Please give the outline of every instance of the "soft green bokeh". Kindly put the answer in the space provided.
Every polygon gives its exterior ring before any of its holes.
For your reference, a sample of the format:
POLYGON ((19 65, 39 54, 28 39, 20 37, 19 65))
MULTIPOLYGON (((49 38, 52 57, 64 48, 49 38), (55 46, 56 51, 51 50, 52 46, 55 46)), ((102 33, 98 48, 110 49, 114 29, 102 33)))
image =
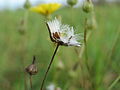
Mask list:
MULTIPOLYGON (((34 90, 38 90, 40 87, 42 78, 43 78, 46 69, 50 60, 52 54, 54 50, 54 46, 53 43, 51 43, 45 22, 42 15, 41 17, 40 15, 30 12, 29 14, 28 21, 28 27, 25 35, 20 35, 18 31, 18 30, 20 26, 20 21, 24 15, 25 11, 23 10, 20 10, 16 11, 1 11, 0 14, 0 90, 24 90, 24 69, 27 65, 31 64, 33 55, 36 55, 37 60, 36 61, 39 71, 39 73, 35 76, 33 76, 33 84, 34 90)), ((114 81, 116 75, 117 77, 120 73, 120 37, 118 40, 115 48, 112 54, 112 59, 108 61, 106 59, 108 55, 107 55, 111 50, 113 46, 118 33, 119 30, 120 32, 120 22, 119 18, 120 12, 119 13, 120 8, 119 6, 113 5, 109 5, 107 6, 99 6, 95 7, 95 11, 97 22, 97 30, 92 31, 92 34, 88 42, 88 54, 89 62, 92 67, 92 69, 93 79, 95 84, 96 90, 105 90, 103 89, 107 87, 107 84, 104 84, 104 77, 108 77, 111 75, 115 75, 112 77, 114 81)), ((80 80, 79 76, 75 79, 71 79, 71 77, 69 77, 69 72, 72 67, 78 60, 78 58, 74 50, 74 47, 60 47, 52 67, 50 71, 45 85, 48 85, 49 83, 53 83, 55 82, 59 87, 63 88, 67 87, 67 82, 72 82, 72 85, 70 90, 81 90, 79 84, 80 80), (61 71, 56 70, 56 65, 58 60, 62 60, 65 66, 65 70, 61 71), (57 74, 58 72, 59 74, 57 81, 55 78, 57 74)), ((77 8, 73 9, 72 14, 74 16, 71 16, 71 12, 70 8, 66 7, 59 10, 59 11, 55 12, 53 16, 60 15, 61 15, 63 20, 62 21, 63 23, 73 25, 76 29, 78 33, 83 32, 84 28, 83 29, 84 24, 85 14, 82 10, 81 8, 77 8)), ((120 88, 120 83, 119 81, 113 89, 114 90, 119 90, 120 88)), ((27 77, 27 82, 29 88, 29 77, 27 77)), ((76 74, 80 75, 80 72, 76 74)), ((111 81, 108 83, 111 84, 111 81)))

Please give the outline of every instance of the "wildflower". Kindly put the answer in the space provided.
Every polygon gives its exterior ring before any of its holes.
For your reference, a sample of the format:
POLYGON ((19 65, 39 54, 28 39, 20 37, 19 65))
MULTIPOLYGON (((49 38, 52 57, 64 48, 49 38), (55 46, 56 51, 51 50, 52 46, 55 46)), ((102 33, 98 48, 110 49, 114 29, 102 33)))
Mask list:
POLYGON ((80 46, 80 42, 78 42, 78 37, 79 35, 78 34, 74 34, 74 30, 73 27, 68 26, 70 25, 65 25, 61 24, 61 23, 58 19, 54 18, 56 19, 52 21, 48 21, 47 24, 47 26, 49 31, 50 37, 52 41, 59 44, 59 45, 70 46, 80 46))
POLYGON ((49 15, 57 10, 61 7, 61 4, 55 3, 50 3, 48 4, 41 4, 30 9, 31 11, 44 15, 48 16, 49 15))
MULTIPOLYGON (((53 62, 55 56, 60 45, 69 46, 80 46, 80 43, 76 40, 78 40, 78 36, 80 36, 78 34, 74 34, 74 30, 73 27, 68 26, 70 25, 65 25, 61 24, 61 23, 58 19, 54 18, 56 19, 52 21, 49 21, 46 23, 49 31, 50 37, 53 42, 57 43, 57 45, 52 57, 49 64, 45 74, 41 85, 41 89, 39 90, 43 90, 44 83, 48 74, 49 71, 53 62)), ((52 87, 53 89, 53 86, 52 87)))
POLYGON ((51 83, 51 84, 47 86, 46 90, 60 90, 62 89, 58 87, 57 88, 55 84, 51 83))
POLYGON ((55 85, 53 84, 49 84, 51 85, 47 86, 47 90, 55 90, 55 85))

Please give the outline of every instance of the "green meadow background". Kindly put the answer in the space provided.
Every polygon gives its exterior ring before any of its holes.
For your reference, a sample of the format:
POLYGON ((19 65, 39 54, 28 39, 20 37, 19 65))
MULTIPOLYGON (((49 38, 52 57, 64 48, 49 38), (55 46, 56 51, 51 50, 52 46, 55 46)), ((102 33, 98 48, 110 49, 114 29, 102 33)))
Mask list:
MULTIPOLYGON (((35 13, 31 12, 28 13, 27 24, 27 26, 22 26, 23 21, 21 21, 25 16, 26 11, 22 9, 15 11, 4 10, 6 11, 0 11, 0 90, 26 90, 30 90, 29 81, 29 76, 25 71, 25 67, 31 64, 32 63, 32 59, 35 54, 36 58, 36 64, 38 68, 38 73, 32 77, 33 81, 33 86, 34 90, 39 90, 41 83, 47 67, 49 63, 54 50, 55 46, 50 40, 49 38, 49 34, 47 28, 45 24, 45 20, 43 16, 35 13), (24 29, 25 27, 26 29, 25 33, 20 32, 20 30, 24 29), (27 89, 23 89, 25 88, 25 82, 27 83, 26 88, 27 89)), ((91 35, 88 40, 87 44, 88 62, 91 68, 91 72, 92 74, 91 78, 93 81, 95 86, 95 90, 107 90, 107 89, 111 84, 120 74, 120 33, 120 6, 118 5, 103 5, 99 6, 95 6, 95 12, 97 25, 97 29, 91 31, 91 35), (115 39, 118 38, 117 40, 115 39), (109 57, 110 54, 110 59, 109 57)), ((75 49, 80 50, 80 48, 74 47, 67 47, 61 46, 58 51, 53 64, 50 71, 45 83, 45 87, 52 83, 59 87, 63 90, 84 90, 86 89, 82 89, 80 82, 81 82, 81 74, 80 65, 75 72, 71 72, 72 69, 75 63, 79 61, 78 56, 75 51, 75 49), (60 69, 58 65, 59 61, 62 61, 64 68, 60 69)), ((53 19, 56 15, 61 15, 62 17, 62 22, 65 24, 69 24, 75 27, 77 33, 83 33, 84 29, 84 21, 86 16, 90 16, 83 12, 81 8, 74 8, 72 12, 69 7, 63 7, 57 11, 52 15, 53 19)), ((120 81, 118 81, 113 87, 111 90, 120 90, 120 81)), ((84 59, 84 54, 83 57, 84 59)))

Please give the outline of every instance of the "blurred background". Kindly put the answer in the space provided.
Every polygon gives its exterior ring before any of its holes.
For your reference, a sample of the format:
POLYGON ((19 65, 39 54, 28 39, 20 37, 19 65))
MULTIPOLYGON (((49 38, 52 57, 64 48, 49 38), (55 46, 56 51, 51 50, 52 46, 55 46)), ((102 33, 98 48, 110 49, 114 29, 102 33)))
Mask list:
MULTIPOLYGON (((62 22, 70 25, 75 27, 77 33, 84 33, 84 22, 86 17, 90 19, 95 20, 95 22, 90 22, 93 28, 90 30, 91 34, 87 42, 87 51, 88 63, 90 67, 90 71, 91 75, 90 77, 90 81, 87 79, 88 73, 84 65, 85 57, 84 53, 80 59, 79 54, 81 48, 73 47, 63 47, 65 46, 60 47, 54 61, 45 84, 45 87, 49 87, 45 90, 120 90, 120 15, 120 0, 93 0, 94 8, 94 15, 88 14, 85 13, 82 8, 85 0, 78 0, 77 4, 72 8, 68 5, 67 0, 28 0, 33 7, 42 3, 61 3, 62 7, 51 15, 52 18, 56 17, 61 18, 62 22), (89 89, 92 83, 95 89, 89 89), (55 87, 58 89, 48 89, 51 87, 55 87), (75 65, 79 62, 80 62, 80 65, 75 65), (80 67, 83 66, 83 68, 80 67)), ((26 0, 0 0, 0 90, 30 90, 29 79, 29 75, 25 72, 25 68, 32 63, 33 56, 36 55, 36 64, 38 68, 38 74, 32 77, 34 90, 40 89, 41 82, 54 50, 55 46, 50 40, 46 25, 45 24, 45 17, 40 14, 34 13, 24 8, 26 0)))

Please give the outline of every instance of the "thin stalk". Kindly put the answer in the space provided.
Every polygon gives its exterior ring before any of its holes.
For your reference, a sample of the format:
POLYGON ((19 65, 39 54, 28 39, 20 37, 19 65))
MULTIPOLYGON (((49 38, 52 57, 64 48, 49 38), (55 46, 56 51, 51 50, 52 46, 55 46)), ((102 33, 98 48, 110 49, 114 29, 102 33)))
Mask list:
MULTIPOLYGON (((25 64, 24 58, 25 60, 25 54, 26 42, 26 32, 22 37, 22 41, 21 46, 23 47, 21 47, 23 50, 23 55, 22 53, 23 57, 22 61, 23 63, 23 68, 24 66, 24 62, 25 64)), ((24 15, 25 26, 25 30, 27 30, 27 26, 28 16, 28 11, 26 11, 24 15)), ((27 81, 27 77, 25 72, 24 75, 24 84, 25 90, 28 90, 27 81)))
POLYGON ((85 64, 89 74, 89 78, 91 82, 91 86, 92 84, 91 89, 94 90, 94 85, 92 81, 92 80, 91 76, 92 78, 90 68, 88 63, 88 59, 87 48, 87 29, 88 31, 86 24, 87 26, 87 19, 86 17, 85 23, 84 36, 84 43, 85 55, 85 64))
MULTIPOLYGON (((82 58, 83 54, 85 50, 85 46, 83 45, 81 48, 80 53, 79 51, 79 56, 77 57, 82 58)), ((87 31, 86 40, 87 42, 88 40, 91 35, 91 31, 89 31, 88 33, 87 31)))
POLYGON ((30 75, 30 84, 31 90, 32 90, 32 75, 30 75))
MULTIPOLYGON (((85 86, 85 82, 84 71, 83 64, 81 63, 84 63, 80 60, 82 60, 83 53, 85 52, 85 45, 83 45, 80 50, 80 52, 77 51, 77 49, 75 49, 76 54, 78 55, 79 61, 76 62, 75 65, 78 64, 80 64, 81 72, 82 77, 83 75, 82 79, 83 86, 84 84, 85 86)), ((91 32, 87 32, 86 38, 86 42, 88 40, 91 35, 91 32)), ((78 69, 78 66, 77 67, 78 69)))
POLYGON ((73 15, 74 11, 73 13, 73 7, 71 7, 71 19, 72 25, 74 23, 73 20, 73 15))
POLYGON ((89 65, 88 66, 88 61, 87 48, 87 27, 86 26, 87 20, 86 18, 85 23, 84 36, 84 40, 85 52, 85 62, 88 72, 90 72, 89 65))
MULTIPOLYGON (((21 35, 20 46, 21 51, 20 49, 21 55, 21 59, 20 57, 22 66, 22 72, 24 70, 25 66, 25 59, 24 61, 25 57, 25 55, 26 43, 27 45, 26 40, 27 42, 26 37, 26 33, 23 34, 25 35, 21 35)), ((24 81, 24 90, 28 90, 27 81, 27 77, 25 71, 24 73, 24 77, 23 75, 24 81)), ((26 27, 25 26, 25 30, 27 30, 27 24, 28 12, 26 11, 23 17, 25 23, 24 23, 26 27)))
POLYGON ((120 79, 120 74, 115 80, 114 82, 113 80, 113 82, 108 89, 109 90, 111 90, 117 83, 120 79))
POLYGON ((55 56, 57 51, 59 47, 59 44, 57 44, 56 48, 50 62, 47 69, 42 82, 40 90, 43 90, 44 83, 48 74, 48 73, 50 69, 55 56))

